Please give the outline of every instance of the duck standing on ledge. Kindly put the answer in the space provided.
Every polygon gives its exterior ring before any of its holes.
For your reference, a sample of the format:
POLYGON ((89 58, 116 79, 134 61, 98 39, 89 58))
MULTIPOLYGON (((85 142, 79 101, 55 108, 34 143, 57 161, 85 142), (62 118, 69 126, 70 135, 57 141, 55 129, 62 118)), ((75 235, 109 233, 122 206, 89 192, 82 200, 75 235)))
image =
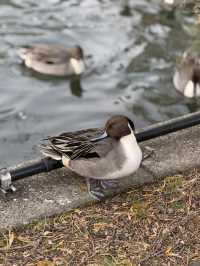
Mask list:
POLYGON ((190 98, 199 97, 200 95, 200 58, 199 53, 198 53, 194 51, 187 50, 189 51, 184 52, 180 62, 177 66, 173 77, 173 82, 176 89, 180 92, 186 97, 190 98))
POLYGON ((79 75, 83 73, 85 68, 84 61, 84 56, 83 49, 79 46, 72 47, 67 49, 67 48, 58 45, 42 44, 36 44, 34 45, 21 47, 18 51, 19 56, 27 67, 32 69, 37 72, 44 74, 56 76, 69 76, 74 74, 79 75))
POLYGON ((110 118, 107 122, 104 128, 81 130, 80 131, 64 133, 55 137, 47 137, 48 143, 40 145, 41 151, 43 154, 56 160, 62 160, 62 164, 77 174, 86 178, 89 192, 93 196, 98 199, 104 197, 104 193, 110 184, 109 180, 114 180, 122 178, 134 173, 140 166, 142 159, 142 152, 138 144, 134 134, 134 123, 128 118, 122 115, 118 115, 110 118))

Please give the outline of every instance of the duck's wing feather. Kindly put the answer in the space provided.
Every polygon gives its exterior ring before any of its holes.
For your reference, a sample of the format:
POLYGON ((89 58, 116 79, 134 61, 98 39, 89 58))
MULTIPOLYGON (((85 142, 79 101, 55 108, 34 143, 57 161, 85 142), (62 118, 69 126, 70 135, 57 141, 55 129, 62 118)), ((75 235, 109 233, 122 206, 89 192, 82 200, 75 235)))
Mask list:
POLYGON ((30 60, 42 62, 48 64, 60 64, 69 60, 69 57, 67 49, 61 46, 53 45, 37 44, 39 45, 21 47, 18 52, 19 52, 20 57, 24 60, 28 57, 32 59, 30 60))
POLYGON ((103 157, 113 148, 113 143, 110 138, 104 140, 98 141, 93 141, 93 139, 99 136, 103 133, 103 129, 87 129, 89 130, 84 130, 73 132, 64 133, 58 136, 46 138, 47 142, 48 143, 40 145, 40 149, 43 154, 56 160, 60 160, 64 156, 68 157, 71 159, 84 158, 88 158, 103 157))

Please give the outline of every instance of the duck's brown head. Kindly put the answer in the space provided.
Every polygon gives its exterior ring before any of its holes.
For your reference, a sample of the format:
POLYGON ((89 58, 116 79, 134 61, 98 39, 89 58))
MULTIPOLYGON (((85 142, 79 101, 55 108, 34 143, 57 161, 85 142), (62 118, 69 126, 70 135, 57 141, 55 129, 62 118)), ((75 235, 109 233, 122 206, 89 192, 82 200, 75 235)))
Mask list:
POLYGON ((84 54, 83 49, 79 46, 77 44, 77 46, 70 48, 69 53, 70 53, 70 57, 73 58, 77 60, 83 60, 84 58, 84 54))
POLYGON ((117 139, 121 139, 120 138, 130 134, 135 131, 134 123, 127 117, 122 115, 115 115, 117 116, 112 116, 107 122, 105 126, 105 131, 109 137, 117 139))

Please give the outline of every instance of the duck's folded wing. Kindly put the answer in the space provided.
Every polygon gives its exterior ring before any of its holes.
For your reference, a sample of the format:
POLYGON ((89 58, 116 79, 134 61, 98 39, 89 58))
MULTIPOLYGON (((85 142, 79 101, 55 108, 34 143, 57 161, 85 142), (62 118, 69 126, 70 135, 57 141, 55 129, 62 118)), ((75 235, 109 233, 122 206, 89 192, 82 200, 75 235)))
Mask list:
POLYGON ((29 57, 32 59, 30 60, 42 62, 48 64, 57 64, 65 62, 69 59, 67 51, 68 50, 60 46, 56 46, 50 45, 51 46, 45 45, 34 45, 36 46, 23 47, 20 49, 19 50, 19 54, 22 59, 27 59, 25 58, 29 57))
POLYGON ((47 137, 47 143, 40 145, 40 149, 43 154, 57 160, 61 160, 63 155, 68 157, 73 160, 79 158, 87 158, 102 157, 106 155, 112 147, 113 143, 109 138, 104 140, 99 141, 95 142, 91 140, 101 135, 104 129, 90 129, 88 130, 80 130, 82 131, 64 133, 58 136, 54 137, 47 137))
POLYGON ((54 148, 49 145, 41 144, 40 147, 40 152, 47 157, 49 157, 55 160, 61 160, 62 158, 62 154, 54 149, 54 148))

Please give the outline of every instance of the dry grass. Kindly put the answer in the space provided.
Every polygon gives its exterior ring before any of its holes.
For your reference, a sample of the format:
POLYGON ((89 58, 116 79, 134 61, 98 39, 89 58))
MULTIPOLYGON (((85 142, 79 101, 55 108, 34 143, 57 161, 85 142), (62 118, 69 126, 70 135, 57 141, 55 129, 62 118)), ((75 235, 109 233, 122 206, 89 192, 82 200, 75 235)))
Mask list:
POLYGON ((200 189, 200 174, 194 171, 185 177, 179 175, 172 177, 168 177, 162 182, 152 185, 148 185, 138 189, 134 189, 125 194, 117 196, 102 203, 91 206, 81 210, 77 209, 70 213, 64 214, 53 218, 40 221, 15 231, 8 232, 0 236, 0 265, 11 266, 21 266, 25 265, 33 266, 76 265, 111 266, 118 265, 122 266, 143 265, 182 265, 180 266, 189 265, 191 261, 200 260, 200 197, 199 193, 200 189))

